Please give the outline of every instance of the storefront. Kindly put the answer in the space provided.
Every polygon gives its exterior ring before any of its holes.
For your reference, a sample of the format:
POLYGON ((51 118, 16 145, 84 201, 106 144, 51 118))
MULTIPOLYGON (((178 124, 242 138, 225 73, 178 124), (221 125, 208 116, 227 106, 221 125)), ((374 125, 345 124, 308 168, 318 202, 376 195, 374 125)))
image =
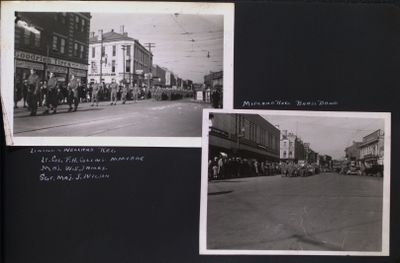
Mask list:
POLYGON ((59 81, 66 84, 69 80, 71 74, 75 74, 77 78, 81 78, 82 83, 86 83, 87 79, 87 73, 88 65, 78 63, 74 62, 51 57, 48 57, 31 53, 16 50, 15 53, 15 71, 16 83, 21 83, 23 80, 27 79, 30 73, 30 69, 34 69, 41 80, 48 79, 49 75, 49 72, 53 72, 59 81))
POLYGON ((44 66, 43 64, 26 61, 16 59, 15 62, 15 71, 16 83, 21 83, 25 80, 27 79, 30 74, 30 69, 34 69, 35 70, 37 75, 42 79, 44 78, 44 66))

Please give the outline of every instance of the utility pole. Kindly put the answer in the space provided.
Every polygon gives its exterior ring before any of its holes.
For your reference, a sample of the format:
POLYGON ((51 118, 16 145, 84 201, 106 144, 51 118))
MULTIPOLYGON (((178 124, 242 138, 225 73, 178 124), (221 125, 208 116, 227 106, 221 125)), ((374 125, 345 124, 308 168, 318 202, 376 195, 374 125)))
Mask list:
POLYGON ((99 34, 101 39, 101 50, 100 54, 101 52, 100 57, 100 80, 99 82, 102 87, 102 69, 103 59, 102 61, 103 55, 103 30, 101 30, 103 29, 99 30, 99 34))
POLYGON ((126 64, 125 57, 125 51, 127 47, 126 45, 122 45, 122 48, 121 46, 123 53, 123 79, 125 83, 125 74, 126 66, 125 62, 126 64))
POLYGON ((155 43, 150 42, 148 43, 144 43, 144 45, 146 45, 150 53, 151 53, 151 48, 154 48, 155 47, 155 43))

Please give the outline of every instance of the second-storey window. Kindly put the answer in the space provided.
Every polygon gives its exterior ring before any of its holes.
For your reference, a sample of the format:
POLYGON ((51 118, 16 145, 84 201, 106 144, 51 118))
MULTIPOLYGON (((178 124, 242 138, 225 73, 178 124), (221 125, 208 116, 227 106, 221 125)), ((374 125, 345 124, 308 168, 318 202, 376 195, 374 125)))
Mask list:
POLYGON ((64 54, 65 53, 65 49, 66 41, 64 38, 60 38, 60 53, 64 54))
POLYGON ((95 56, 95 47, 92 47, 92 58, 96 57, 95 56))
POLYGON ((112 47, 112 56, 116 56, 116 47, 114 44, 112 47))
POLYGON ((82 58, 84 57, 84 46, 82 45, 80 45, 80 48, 79 57, 82 58))
POLYGON ((52 50, 54 51, 58 51, 58 38, 57 36, 53 36, 52 46, 52 50))
POLYGON ((74 43, 74 49, 73 54, 76 58, 78 55, 78 44, 76 43, 74 43))

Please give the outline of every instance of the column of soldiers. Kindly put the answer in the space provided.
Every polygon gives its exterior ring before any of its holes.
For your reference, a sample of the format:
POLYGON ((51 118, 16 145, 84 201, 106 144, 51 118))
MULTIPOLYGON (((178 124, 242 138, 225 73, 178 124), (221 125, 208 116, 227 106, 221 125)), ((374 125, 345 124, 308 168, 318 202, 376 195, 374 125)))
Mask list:
MULTIPOLYGON (((49 79, 41 82, 39 77, 36 73, 34 69, 31 69, 29 77, 22 82, 22 90, 25 108, 27 103, 31 116, 37 115, 38 106, 40 107, 44 106, 45 108, 43 114, 46 115, 50 113, 51 110, 54 115, 57 111, 57 107, 59 103, 59 98, 60 92, 57 80, 53 72, 50 72, 49 79), (26 97, 25 94, 25 89, 26 91, 26 97)), ((74 75, 71 75, 71 78, 67 86, 67 102, 69 106, 68 112, 77 110, 80 100, 79 91, 82 86, 80 80, 76 79, 74 75)), ((21 98, 19 94, 21 91, 20 83, 17 83, 15 90, 14 98, 15 108, 17 108, 17 103, 21 98)))

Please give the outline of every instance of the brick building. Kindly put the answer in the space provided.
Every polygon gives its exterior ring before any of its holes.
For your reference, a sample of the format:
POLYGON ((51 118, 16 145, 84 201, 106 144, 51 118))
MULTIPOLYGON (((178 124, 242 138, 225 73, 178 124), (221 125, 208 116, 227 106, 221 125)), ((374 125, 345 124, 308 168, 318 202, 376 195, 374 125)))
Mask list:
POLYGON ((54 72, 56 76, 61 83, 67 83, 72 74, 80 78, 83 84, 87 82, 88 56, 90 21, 91 17, 90 13, 54 12, 16 12, 15 16, 15 78, 17 84, 29 76, 29 71, 32 67, 42 80, 47 79, 50 72, 54 72))

